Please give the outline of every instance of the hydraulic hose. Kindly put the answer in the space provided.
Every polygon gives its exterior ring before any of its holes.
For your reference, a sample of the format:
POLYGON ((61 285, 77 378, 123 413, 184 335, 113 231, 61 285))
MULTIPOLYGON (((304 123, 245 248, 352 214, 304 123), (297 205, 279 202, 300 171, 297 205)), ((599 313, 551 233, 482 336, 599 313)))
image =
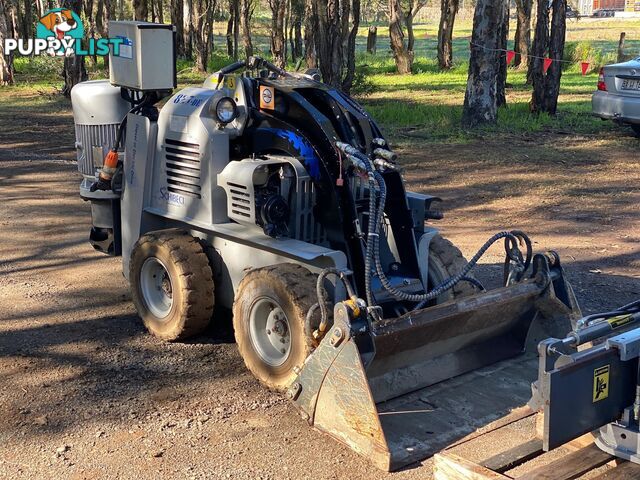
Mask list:
POLYGON ((321 314, 321 320, 317 330, 321 335, 325 332, 328 324, 328 312, 326 302, 324 297, 326 293, 323 282, 328 275, 335 275, 344 284, 347 294, 350 299, 356 298, 355 293, 350 283, 346 277, 346 273, 335 268, 326 268, 320 272, 316 284, 316 291, 318 302, 311 306, 305 319, 307 331, 312 332, 313 328, 311 322, 314 313, 319 307, 321 314))
MULTIPOLYGON (((462 270, 439 285, 429 292, 422 294, 409 294, 398 289, 392 286, 384 271, 380 258, 379 241, 379 231, 383 218, 386 199, 386 186, 380 173, 374 170, 374 177, 377 181, 380 192, 380 196, 377 214, 375 224, 375 233, 373 239, 373 257, 375 264, 376 272, 384 288, 397 299, 406 301, 421 302, 416 308, 422 308, 425 303, 436 298, 446 291, 452 288, 458 283, 467 277, 468 273, 473 269, 479 260, 490 247, 494 243, 503 238, 508 239, 512 242, 512 249, 517 249, 518 242, 519 238, 513 233, 504 231, 496 234, 486 241, 485 243, 465 266, 462 270)), ((528 239, 522 232, 516 232, 525 238, 528 239)), ((531 255, 528 250, 527 257, 530 260, 531 255)))
POLYGON ((383 287, 397 300, 419 302, 416 308, 422 308, 425 303, 436 298, 446 291, 452 288, 461 281, 467 281, 481 287, 479 283, 466 276, 475 266, 479 260, 494 243, 501 239, 507 239, 505 246, 507 253, 508 259, 520 262, 524 272, 531 261, 532 254, 531 243, 528 237, 521 231, 508 232, 504 231, 497 233, 487 240, 460 272, 446 280, 432 290, 423 294, 409 294, 394 287, 385 274, 380 258, 380 241, 379 234, 384 218, 387 191, 384 179, 380 173, 374 169, 369 158, 350 145, 340 143, 336 146, 347 154, 355 157, 365 165, 370 180, 369 223, 365 264, 365 281, 367 300, 368 305, 373 306, 374 302, 371 290, 371 261, 373 260, 375 270, 383 287), (528 249, 524 260, 518 248, 521 239, 528 249), (377 183, 379 194, 379 198, 377 208, 375 198, 376 194, 375 183, 377 183), (375 182, 371 181, 372 176, 375 182))
POLYGON ((374 301, 371 289, 371 274, 370 276, 373 251, 371 247, 374 236, 378 235, 374 220, 378 216, 375 215, 376 209, 375 186, 375 178, 373 172, 368 172, 369 180, 369 213, 367 237, 367 247, 365 253, 365 271, 367 274, 365 277, 365 291, 367 303, 369 305, 373 305, 374 301))

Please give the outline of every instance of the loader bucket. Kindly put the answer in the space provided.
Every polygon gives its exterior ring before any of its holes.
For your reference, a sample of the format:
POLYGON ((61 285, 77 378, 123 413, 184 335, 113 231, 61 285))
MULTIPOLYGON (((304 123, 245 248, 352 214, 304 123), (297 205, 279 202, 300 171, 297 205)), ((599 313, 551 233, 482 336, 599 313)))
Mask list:
POLYGON ((287 393, 302 416, 311 425, 347 445, 383 470, 391 471, 429 456, 483 424, 495 419, 505 410, 522 405, 530 398, 530 383, 538 371, 535 356, 522 356, 515 361, 496 363, 520 355, 530 344, 533 354, 538 341, 552 333, 570 330, 569 318, 578 318, 580 313, 570 287, 565 281, 559 267, 550 270, 546 258, 536 255, 532 278, 511 286, 416 311, 376 324, 374 332, 362 333, 364 325, 350 321, 345 309, 336 305, 333 328, 305 363, 287 393), (443 382, 471 371, 479 372, 466 375, 448 382, 443 382))

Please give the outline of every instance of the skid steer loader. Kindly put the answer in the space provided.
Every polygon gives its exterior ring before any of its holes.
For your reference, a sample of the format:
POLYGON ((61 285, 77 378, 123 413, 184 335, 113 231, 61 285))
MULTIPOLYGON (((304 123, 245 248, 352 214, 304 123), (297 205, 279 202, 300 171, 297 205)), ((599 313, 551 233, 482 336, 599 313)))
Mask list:
MULTIPOLYGON (((480 369, 519 355, 542 338, 567 332, 570 318, 579 317, 579 310, 556 253, 533 254, 527 236, 520 231, 501 232, 489 239, 469 262, 430 223, 443 217, 434 207, 439 198, 407 191, 397 159, 375 122, 350 96, 320 82, 317 71, 287 72, 256 56, 230 65, 208 77, 201 87, 187 87, 174 94, 176 83, 172 27, 138 22, 110 22, 110 35, 123 38, 123 47, 110 55, 110 80, 87 81, 74 87, 72 94, 82 198, 91 202, 92 224, 89 240, 96 250, 120 256, 138 314, 150 332, 163 340, 181 340, 204 330, 212 319, 214 306, 232 309, 236 343, 248 369, 267 387, 284 392, 307 423, 336 438, 388 471, 427 456, 443 440, 450 441, 465 430, 458 422, 465 412, 471 425, 486 420, 495 403, 488 395, 499 394, 498 403, 517 399, 510 385, 525 367, 518 362, 489 371, 480 369), (505 242, 506 259, 503 286, 487 292, 470 272, 483 253, 495 242, 505 242), (458 388, 435 407, 420 391, 435 395, 451 384, 458 388), (441 382, 475 370, 485 373, 459 383, 441 382)), ((528 392, 530 377, 515 382, 528 392)))

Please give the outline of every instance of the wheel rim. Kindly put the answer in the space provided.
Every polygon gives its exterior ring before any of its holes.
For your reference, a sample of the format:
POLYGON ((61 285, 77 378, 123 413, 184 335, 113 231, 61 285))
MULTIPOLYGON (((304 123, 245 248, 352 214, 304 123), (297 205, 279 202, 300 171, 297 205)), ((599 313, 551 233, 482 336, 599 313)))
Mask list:
POLYGON ((290 355, 291 347, 291 340, 290 325, 287 317, 285 313, 276 301, 268 297, 260 297, 253 302, 249 316, 249 334, 252 345, 254 349, 264 363, 276 367, 284 364, 290 355))
POLYGON ((141 292, 145 303, 150 312, 156 317, 160 319, 165 319, 170 313, 173 303, 173 290, 170 276, 167 269, 163 263, 155 257, 149 257, 143 264, 140 275, 140 280, 141 292))

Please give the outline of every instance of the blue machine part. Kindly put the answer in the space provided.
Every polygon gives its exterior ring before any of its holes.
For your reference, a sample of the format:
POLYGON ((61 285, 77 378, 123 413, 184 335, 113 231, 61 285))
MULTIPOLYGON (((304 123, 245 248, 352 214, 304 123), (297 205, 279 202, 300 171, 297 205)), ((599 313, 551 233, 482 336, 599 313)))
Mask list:
POLYGON ((310 143, 303 137, 293 131, 273 128, 269 128, 265 130, 275 133, 279 137, 287 141, 298 154, 298 159, 303 163, 309 174, 314 180, 320 180, 320 160, 310 143))

